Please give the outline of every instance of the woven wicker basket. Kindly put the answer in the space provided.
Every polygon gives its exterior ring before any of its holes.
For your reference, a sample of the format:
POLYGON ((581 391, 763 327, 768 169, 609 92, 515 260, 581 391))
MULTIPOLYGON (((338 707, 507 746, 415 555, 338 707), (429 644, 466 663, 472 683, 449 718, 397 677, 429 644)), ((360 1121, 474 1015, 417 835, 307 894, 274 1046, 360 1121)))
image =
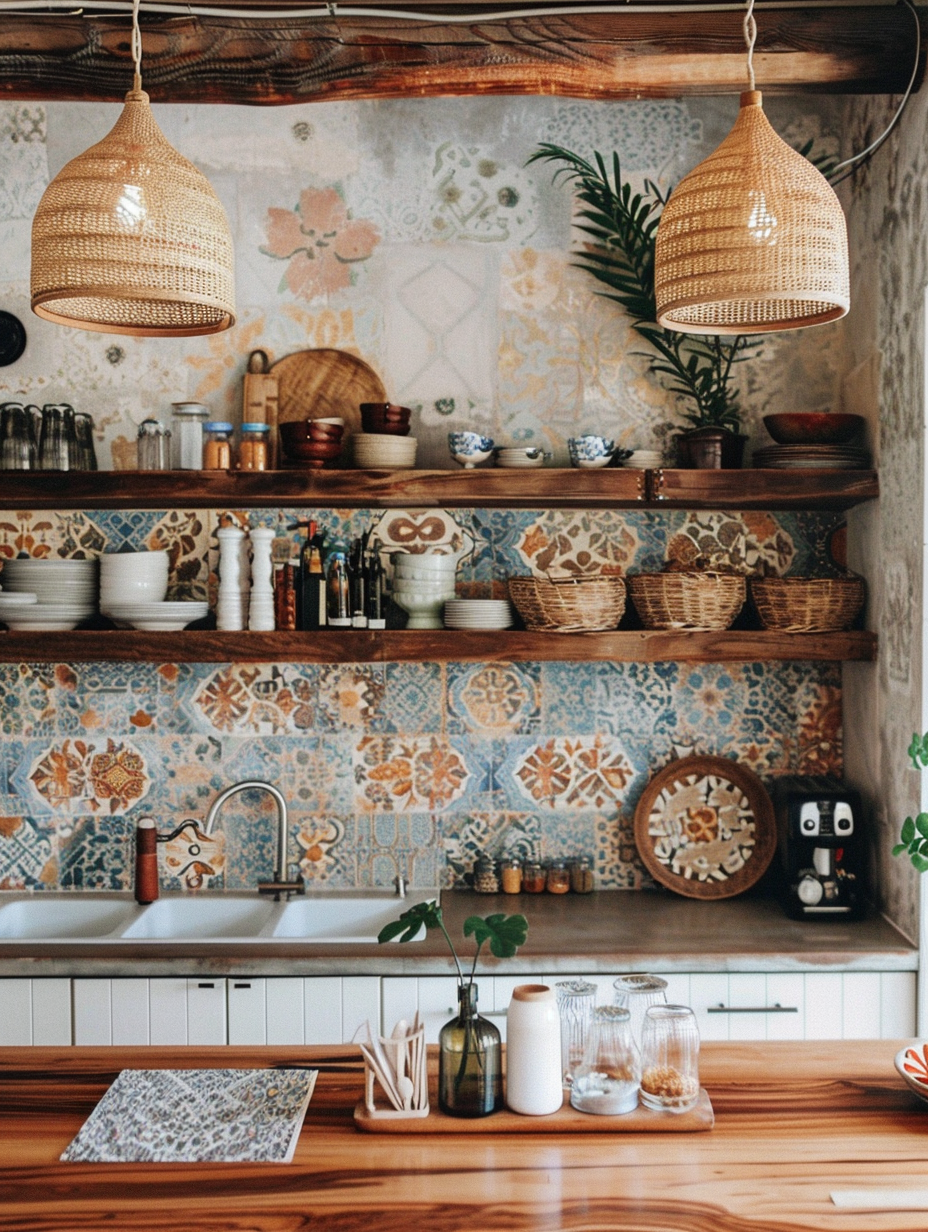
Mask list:
POLYGON ((865 595, 864 581, 858 577, 803 578, 797 577, 751 579, 750 590, 763 629, 785 632, 826 632, 843 630, 849 627, 863 606, 865 595))
POLYGON ((624 613, 626 601, 625 583, 621 577, 609 575, 555 581, 536 577, 516 577, 508 579, 510 595, 528 629, 535 631, 558 632, 578 632, 615 629, 624 613))
POLYGON ((746 595, 745 578, 739 575, 704 572, 669 572, 658 574, 641 574, 627 577, 628 589, 634 605, 645 627, 651 629, 725 630, 729 627, 743 606, 746 595))

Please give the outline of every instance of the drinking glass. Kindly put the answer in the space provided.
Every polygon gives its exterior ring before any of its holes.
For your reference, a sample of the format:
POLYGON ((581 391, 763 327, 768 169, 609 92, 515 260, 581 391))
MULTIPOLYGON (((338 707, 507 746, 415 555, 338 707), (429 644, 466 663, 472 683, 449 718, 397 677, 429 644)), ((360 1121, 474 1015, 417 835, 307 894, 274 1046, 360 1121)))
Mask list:
POLYGON ((22 404, 10 402, 0 405, 0 470, 34 470, 36 462, 35 452, 27 410, 22 404))
POLYGON ((98 469, 93 437, 94 425, 92 417, 86 412, 75 412, 74 416, 77 451, 77 465, 75 469, 87 471, 94 471, 98 469))
POLYGON ((574 1072, 582 1060, 595 1004, 596 986, 585 980, 571 980, 555 983, 555 991, 560 1019, 561 1037, 561 1062, 563 1085, 568 1088, 572 1085, 574 1072))
POLYGON ((603 1006, 595 1009, 582 1061, 575 1071, 570 1099, 571 1105, 581 1111, 603 1115, 621 1115, 637 1108, 641 1075, 641 1064, 638 1050, 632 1037, 629 1011, 623 1007, 603 1006))
POLYGON ((78 468, 77 464, 79 459, 73 407, 66 404, 46 404, 42 410, 42 424, 39 451, 39 469, 43 470, 66 471, 78 468))
POLYGON ((657 1111, 684 1112, 696 1104, 699 1094, 698 1059, 700 1038, 695 1013, 688 1007, 668 1004, 650 1006, 645 1012, 642 1031, 641 1064, 641 1101, 645 1106, 657 1111))
POLYGON ((171 434, 157 419, 147 418, 139 425, 137 443, 139 469, 145 471, 164 471, 170 469, 170 456, 171 434))
POLYGON ((628 1009, 630 1013, 632 1033, 636 1043, 640 1048, 643 1021, 645 1012, 651 1005, 666 1003, 667 980, 647 974, 630 974, 617 977, 613 983, 614 995, 613 1004, 628 1009))

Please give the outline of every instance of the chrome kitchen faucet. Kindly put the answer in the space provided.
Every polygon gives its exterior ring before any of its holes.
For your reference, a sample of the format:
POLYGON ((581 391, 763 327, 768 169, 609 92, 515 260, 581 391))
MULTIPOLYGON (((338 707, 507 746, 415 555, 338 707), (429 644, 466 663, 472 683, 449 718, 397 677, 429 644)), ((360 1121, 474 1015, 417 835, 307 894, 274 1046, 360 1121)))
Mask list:
POLYGON ((233 785, 221 792, 212 802, 204 820, 204 834, 210 836, 221 808, 228 799, 235 795, 250 789, 264 790, 272 796, 277 806, 278 834, 278 845, 277 864, 272 881, 259 882, 257 889, 260 894, 273 894, 275 901, 279 901, 282 893, 287 897, 293 894, 305 894, 305 886, 302 876, 298 874, 294 880, 289 880, 287 855, 288 843, 288 815, 286 802, 280 791, 268 782, 257 780, 246 780, 233 785))

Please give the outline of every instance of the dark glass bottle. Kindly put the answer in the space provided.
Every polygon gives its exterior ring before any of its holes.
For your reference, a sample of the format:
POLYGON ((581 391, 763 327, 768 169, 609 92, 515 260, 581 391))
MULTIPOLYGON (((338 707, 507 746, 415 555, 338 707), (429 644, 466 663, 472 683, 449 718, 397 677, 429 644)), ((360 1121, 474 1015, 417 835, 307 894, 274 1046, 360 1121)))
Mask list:
POLYGON ((326 625, 326 609, 324 555, 324 539, 322 534, 317 531, 317 523, 310 521, 307 527, 307 535, 301 553, 299 575, 299 620, 300 628, 305 631, 314 631, 326 625))
POLYGON ((351 618, 349 576, 347 554, 342 548, 336 548, 329 556, 326 572, 326 622, 328 626, 338 628, 351 628, 351 618))
POLYGON ((477 1118, 491 1114, 503 1107, 501 1037, 497 1027, 477 1013, 477 985, 469 983, 458 986, 459 1010, 457 1016, 442 1028, 439 1037, 439 1105, 441 1111, 451 1116, 477 1118))
POLYGON ((374 629, 382 629, 386 627, 385 614, 385 591, 386 587, 384 571, 379 552, 376 548, 368 553, 367 570, 367 595, 368 627, 374 629))

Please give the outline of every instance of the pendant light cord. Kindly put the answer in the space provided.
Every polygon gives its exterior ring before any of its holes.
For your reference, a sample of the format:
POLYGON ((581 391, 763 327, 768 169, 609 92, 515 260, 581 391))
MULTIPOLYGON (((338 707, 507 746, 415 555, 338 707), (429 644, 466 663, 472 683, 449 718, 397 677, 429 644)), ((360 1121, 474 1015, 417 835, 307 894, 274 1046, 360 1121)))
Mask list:
POLYGON ((134 65, 133 93, 139 94, 142 90, 141 67, 142 48, 139 19, 139 12, 140 0, 133 0, 132 7, 132 28, 131 49, 134 65))
POLYGON ((747 65, 749 85, 749 91, 754 92, 756 87, 753 60, 754 50, 757 34, 757 25, 753 14, 754 0, 747 0, 747 6, 743 24, 744 37, 747 50, 747 65))

